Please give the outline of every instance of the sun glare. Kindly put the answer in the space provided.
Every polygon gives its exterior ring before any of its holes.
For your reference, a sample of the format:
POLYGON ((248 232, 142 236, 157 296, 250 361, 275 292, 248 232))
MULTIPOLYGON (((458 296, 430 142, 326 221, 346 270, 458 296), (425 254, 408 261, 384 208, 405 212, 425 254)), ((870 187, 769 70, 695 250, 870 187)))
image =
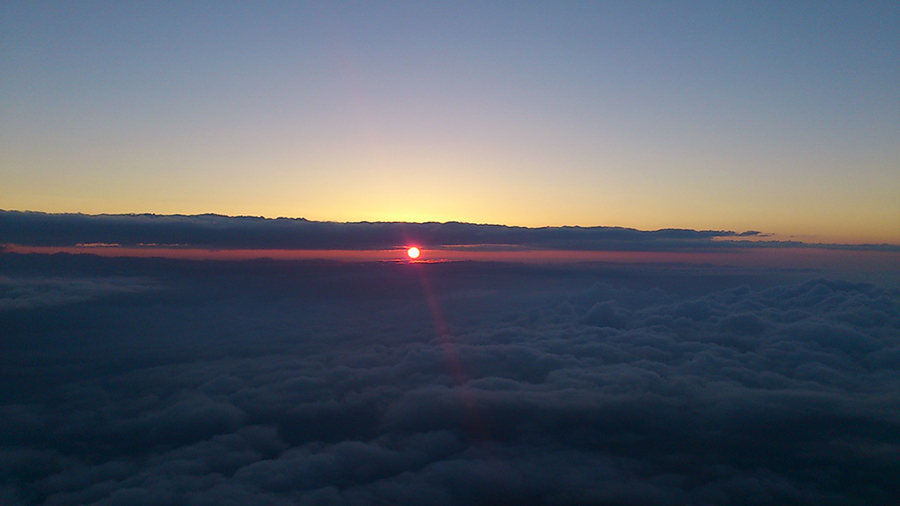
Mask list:
POLYGON ((410 247, 407 252, 409 258, 414 259, 418 258, 420 255, 420 250, 416 247, 410 247))

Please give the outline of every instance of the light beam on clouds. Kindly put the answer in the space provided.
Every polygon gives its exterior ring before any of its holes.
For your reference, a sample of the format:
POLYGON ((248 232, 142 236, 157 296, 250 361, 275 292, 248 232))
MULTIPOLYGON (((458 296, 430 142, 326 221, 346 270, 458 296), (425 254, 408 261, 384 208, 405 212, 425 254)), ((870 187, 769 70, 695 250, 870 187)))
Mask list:
POLYGON ((410 266, 415 268, 429 309, 435 332, 436 338, 443 353, 445 365, 456 385, 456 389, 460 396, 471 436, 477 441, 488 441, 489 435, 478 410, 477 402, 468 386, 469 377, 466 372, 458 351, 456 340, 448 324, 435 293, 432 289, 426 270, 430 267, 427 263, 415 263, 410 266))

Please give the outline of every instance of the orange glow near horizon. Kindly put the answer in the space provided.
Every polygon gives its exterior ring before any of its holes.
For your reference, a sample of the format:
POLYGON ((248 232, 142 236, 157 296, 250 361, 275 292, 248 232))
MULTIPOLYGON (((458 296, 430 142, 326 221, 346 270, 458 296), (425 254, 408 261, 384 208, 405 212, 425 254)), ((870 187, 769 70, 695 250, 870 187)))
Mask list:
POLYGON ((188 260, 206 260, 229 261, 264 259, 279 260, 324 260, 356 262, 401 260, 406 250, 298 250, 276 249, 226 249, 174 248, 126 247, 95 246, 71 247, 6 245, 6 251, 14 253, 29 254, 87 254, 105 257, 162 258, 188 260))
POLYGON ((415 259, 419 258, 420 254, 420 252, 419 248, 415 247, 410 247, 407 251, 407 255, 408 255, 410 259, 415 259))
POLYGON ((217 249, 90 246, 70 247, 28 246, 6 244, 3 251, 22 254, 86 254, 107 257, 160 258, 195 260, 237 261, 263 259, 288 261, 317 260, 348 262, 396 262, 415 259, 417 263, 435 263, 459 261, 508 262, 523 263, 569 263, 592 262, 633 263, 666 263, 763 268, 810 268, 844 270, 864 272, 893 271, 900 269, 900 252, 880 251, 837 250, 820 248, 751 248, 732 250, 692 251, 575 251, 553 250, 487 251, 472 251, 464 249, 432 249, 429 260, 422 260, 412 256, 413 247, 382 250, 296 250, 274 249, 217 249))

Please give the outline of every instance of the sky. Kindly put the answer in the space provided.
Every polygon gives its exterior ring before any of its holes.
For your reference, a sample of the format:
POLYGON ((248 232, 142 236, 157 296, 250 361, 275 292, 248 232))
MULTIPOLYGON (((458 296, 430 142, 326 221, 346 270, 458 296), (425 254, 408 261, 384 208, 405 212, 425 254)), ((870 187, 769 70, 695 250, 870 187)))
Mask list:
POLYGON ((640 229, 757 230, 779 239, 815 242, 900 244, 900 7, 896 2, 454 2, 450 4, 409 2, 245 3, 241 2, 9 2, 0 9, 0 209, 59 213, 219 214, 303 218, 321 221, 454 221, 522 226, 616 226, 640 229))
POLYGON ((900 491, 900 2, 24 2, 0 1, 0 504, 23 506, 436 505, 612 506, 765 505, 856 506, 892 503, 900 491))

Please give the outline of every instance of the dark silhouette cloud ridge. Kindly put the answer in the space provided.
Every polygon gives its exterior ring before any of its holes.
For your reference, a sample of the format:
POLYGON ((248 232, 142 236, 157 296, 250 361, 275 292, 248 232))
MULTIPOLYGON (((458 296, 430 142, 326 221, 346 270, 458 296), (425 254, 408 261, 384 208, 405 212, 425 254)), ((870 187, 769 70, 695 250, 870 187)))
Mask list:
POLYGON ((646 231, 617 227, 551 227, 533 228, 451 222, 445 223, 366 222, 354 223, 321 222, 289 218, 232 217, 210 214, 194 216, 141 214, 116 215, 53 214, 34 212, 0 211, 0 237, 4 243, 40 246, 73 246, 81 244, 109 244, 125 246, 170 245, 204 248, 298 249, 386 249, 413 243, 426 247, 479 246, 483 247, 579 250, 668 250, 690 248, 724 247, 741 243, 712 240, 761 235, 755 231, 743 232, 677 229, 646 231))

